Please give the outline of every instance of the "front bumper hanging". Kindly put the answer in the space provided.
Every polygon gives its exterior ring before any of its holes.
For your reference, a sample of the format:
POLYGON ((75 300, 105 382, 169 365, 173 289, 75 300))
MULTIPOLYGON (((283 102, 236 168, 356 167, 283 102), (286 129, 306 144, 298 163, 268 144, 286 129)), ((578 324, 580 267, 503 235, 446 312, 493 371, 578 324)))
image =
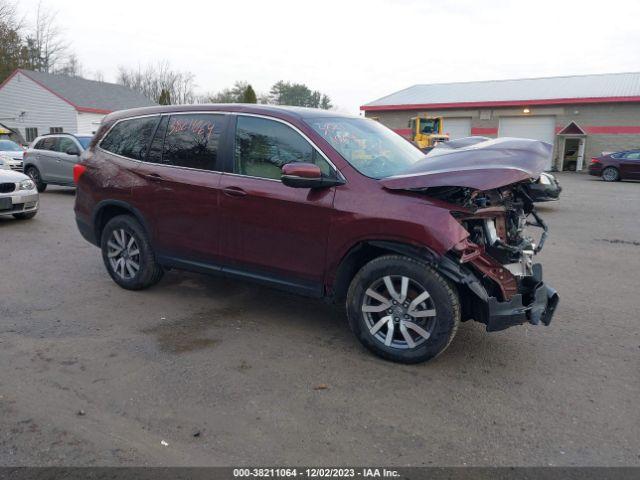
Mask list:
POLYGON ((539 263, 532 266, 532 276, 523 278, 518 284, 517 291, 509 300, 499 301, 495 296, 489 296, 476 275, 468 269, 446 258, 439 265, 439 271, 456 282, 465 285, 476 296, 475 307, 472 316, 475 320, 485 324, 488 332, 500 331, 510 327, 527 323, 535 325, 543 324, 549 326, 559 302, 559 296, 555 289, 545 284, 542 280, 542 267, 539 263))
POLYGON ((537 325, 541 323, 547 326, 549 325, 555 312, 559 301, 559 297, 556 291, 542 282, 533 292, 533 300, 526 305, 523 305, 523 295, 519 293, 515 295, 508 301, 500 302, 494 297, 489 297, 485 305, 486 307, 486 330, 490 332, 503 330, 512 326, 520 325, 526 323, 537 325))

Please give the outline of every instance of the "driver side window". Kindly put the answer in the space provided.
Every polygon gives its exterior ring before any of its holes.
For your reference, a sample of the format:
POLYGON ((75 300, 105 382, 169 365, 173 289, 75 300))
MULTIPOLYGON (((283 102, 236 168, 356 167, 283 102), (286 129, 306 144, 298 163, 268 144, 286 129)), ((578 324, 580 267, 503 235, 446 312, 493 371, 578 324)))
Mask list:
POLYGON ((65 137, 63 137, 59 139, 57 150, 58 152, 65 153, 70 149, 78 150, 77 146, 75 144, 72 139, 65 137))
POLYGON ((240 115, 237 119, 234 159, 234 171, 239 174, 255 177, 280 180, 282 174, 281 169, 286 164, 294 162, 312 163, 318 165, 325 176, 333 176, 333 169, 309 142, 289 126, 276 121, 257 117, 244 116, 240 115))

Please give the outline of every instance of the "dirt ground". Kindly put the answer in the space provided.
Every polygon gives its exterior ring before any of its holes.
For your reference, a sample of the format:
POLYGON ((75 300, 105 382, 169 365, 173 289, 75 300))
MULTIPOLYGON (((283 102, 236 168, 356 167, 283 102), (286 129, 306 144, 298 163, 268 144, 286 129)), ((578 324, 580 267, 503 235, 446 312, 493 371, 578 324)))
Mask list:
POLYGON ((523 326, 488 335, 481 324, 465 322, 449 349, 434 362, 415 366, 394 365, 374 357, 359 346, 339 312, 319 301, 304 299, 255 285, 173 271, 157 286, 141 293, 118 288, 106 274, 98 249, 83 241, 74 224, 72 190, 53 187, 41 196, 41 211, 33 221, 0 220, 0 465, 365 465, 640 465, 640 309, 635 302, 640 298, 640 183, 623 182, 608 184, 583 174, 561 174, 562 200, 539 207, 552 232, 541 256, 547 282, 557 289, 562 300, 551 327, 523 326))

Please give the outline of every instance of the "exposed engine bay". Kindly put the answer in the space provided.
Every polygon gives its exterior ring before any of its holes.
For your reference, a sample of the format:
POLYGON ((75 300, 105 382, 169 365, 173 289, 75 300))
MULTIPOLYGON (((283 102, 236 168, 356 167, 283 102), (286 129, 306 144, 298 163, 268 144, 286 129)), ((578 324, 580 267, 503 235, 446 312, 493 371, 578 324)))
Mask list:
POLYGON ((495 331, 526 322, 549 325, 559 299, 557 293, 542 281, 542 266, 534 262, 534 256, 543 248, 549 228, 536 211, 533 200, 535 187, 549 161, 552 150, 551 145, 533 140, 506 138, 500 138, 442 152, 416 164, 404 174, 380 180, 386 189, 419 192, 428 197, 441 201, 468 235, 453 246, 450 252, 440 260, 438 270, 457 284, 459 289, 467 291, 473 295, 462 295, 466 302, 463 311, 463 319, 472 319, 485 323, 488 331, 495 331), (534 227, 542 230, 537 239, 532 236, 534 227))
POLYGON ((466 211, 454 212, 470 235, 468 240, 472 244, 484 247, 488 254, 506 267, 513 275, 522 277, 532 274, 533 256, 542 249, 547 236, 548 227, 535 210, 535 206, 527 190, 529 184, 525 183, 484 192, 462 187, 441 187, 428 190, 428 195, 463 207, 466 211), (537 242, 526 230, 528 226, 539 227, 542 232, 537 242))

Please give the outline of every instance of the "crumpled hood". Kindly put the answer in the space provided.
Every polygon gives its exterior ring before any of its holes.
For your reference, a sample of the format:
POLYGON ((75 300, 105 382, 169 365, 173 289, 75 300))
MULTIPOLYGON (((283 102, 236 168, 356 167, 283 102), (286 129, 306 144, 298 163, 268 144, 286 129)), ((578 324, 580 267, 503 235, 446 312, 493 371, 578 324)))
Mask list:
POLYGON ((421 189, 435 187, 464 187, 482 190, 488 190, 531 179, 537 179, 547 166, 552 154, 552 145, 542 141, 505 137, 481 142, 470 146, 452 150, 448 149, 437 149, 423 159, 413 165, 401 175, 389 177, 381 180, 382 185, 388 189, 421 189))

